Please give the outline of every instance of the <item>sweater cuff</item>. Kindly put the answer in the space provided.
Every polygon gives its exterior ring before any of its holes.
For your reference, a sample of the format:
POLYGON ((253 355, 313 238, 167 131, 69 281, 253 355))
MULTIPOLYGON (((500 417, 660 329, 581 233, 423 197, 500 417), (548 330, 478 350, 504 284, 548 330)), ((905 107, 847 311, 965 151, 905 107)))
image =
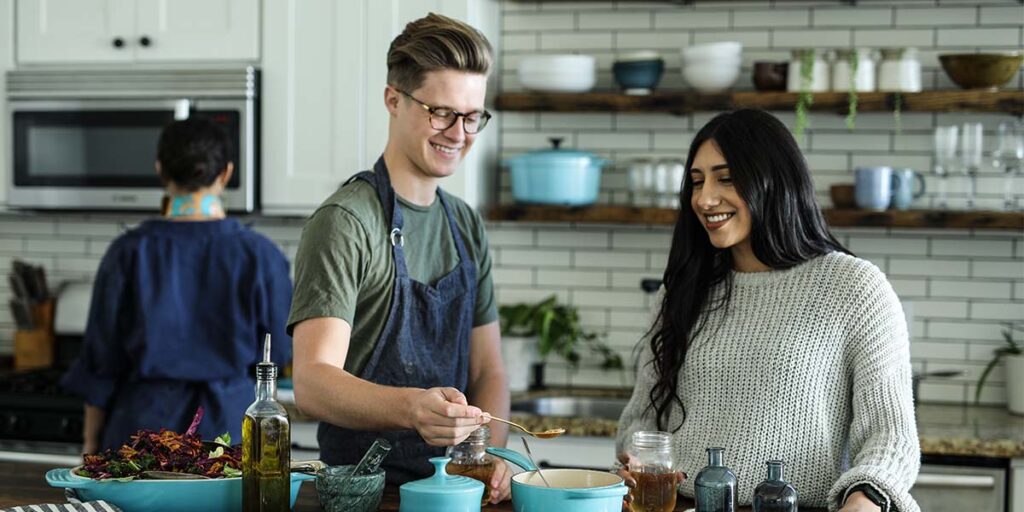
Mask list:
POLYGON ((895 510, 902 512, 920 512, 920 509, 913 497, 908 493, 913 482, 905 482, 904 478, 876 465, 859 465, 853 467, 841 476, 831 489, 829 502, 831 510, 837 510, 842 507, 850 488, 859 484, 868 484, 890 499, 890 511, 895 510))
POLYGON ((843 494, 842 498, 839 504, 840 507, 844 506, 849 496, 854 490, 854 488, 861 486, 869 486, 877 493, 886 498, 886 504, 882 508, 882 512, 899 512, 892 504, 892 501, 888 494, 870 481, 865 480, 865 481, 856 482, 850 485, 843 494))

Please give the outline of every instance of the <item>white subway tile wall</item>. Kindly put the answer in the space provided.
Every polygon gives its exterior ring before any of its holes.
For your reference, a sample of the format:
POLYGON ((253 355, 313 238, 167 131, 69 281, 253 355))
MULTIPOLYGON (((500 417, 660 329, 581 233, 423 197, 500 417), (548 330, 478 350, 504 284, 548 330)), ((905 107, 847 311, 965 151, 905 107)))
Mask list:
MULTIPOLYGON (((750 63, 756 59, 787 60, 791 44, 830 46, 920 43, 926 88, 950 87, 934 56, 941 52, 1020 48, 1024 8, 1012 0, 961 2, 926 0, 895 3, 863 0, 852 8, 831 0, 796 2, 774 1, 775 8, 765 8, 765 2, 698 2, 694 5, 626 2, 505 2, 501 62, 503 91, 519 90, 514 67, 521 56, 539 52, 589 53, 599 57, 599 88, 612 89, 610 66, 617 52, 650 47, 661 50, 668 63, 663 87, 682 88, 678 47, 693 42, 736 39, 745 42, 744 77, 737 87, 748 90, 750 63)), ((923 400, 960 402, 973 400, 976 377, 1000 342, 1004 322, 1024 320, 1024 233, 991 231, 846 228, 835 230, 841 242, 882 269, 913 314, 911 355, 915 370, 960 369, 964 376, 922 385, 923 400)), ((600 333, 632 365, 634 348, 653 320, 657 297, 640 292, 640 279, 660 277, 668 258, 671 227, 489 222, 495 286, 499 304, 540 300, 551 295, 578 307, 586 327, 600 333)), ((694 133, 715 114, 706 112, 685 116, 645 114, 548 114, 499 112, 502 151, 506 157, 546 146, 548 137, 564 137, 564 146, 593 151, 618 162, 603 178, 602 202, 629 203, 624 164, 633 157, 683 157, 694 133)), ((927 173, 929 193, 913 205, 920 208, 932 205, 931 134, 935 125, 984 121, 990 150, 998 123, 1013 118, 992 114, 902 113, 899 128, 889 113, 861 113, 854 132, 848 132, 841 116, 814 113, 804 146, 822 206, 829 206, 828 189, 832 183, 852 182, 852 166, 887 164, 914 167, 927 173)), ((137 215, 34 215, 0 214, 0 268, 7 269, 15 257, 46 266, 52 283, 90 279, 114 236, 145 218, 137 215)), ((587 386, 632 385, 632 371, 606 373, 596 367, 596 356, 585 351, 583 365, 576 371, 552 357, 545 375, 550 382, 587 386)), ((245 219, 294 257, 304 220, 254 217, 245 219)), ((1002 205, 1002 180, 993 168, 982 169, 980 204, 991 209, 1002 205)), ((11 354, 14 325, 8 308, 0 308, 0 354, 11 354)), ((981 401, 996 404, 1006 402, 1002 369, 991 376, 981 401)), ((507 171, 499 179, 503 202, 511 201, 507 171)), ((12 293, 5 279, 0 281, 0 301, 6 303, 12 293)), ((963 201, 962 184, 952 180, 953 200, 963 201)), ((790 127, 795 122, 792 112, 774 113, 790 127)), ((1010 86, 1021 87, 1020 76, 1010 86)))

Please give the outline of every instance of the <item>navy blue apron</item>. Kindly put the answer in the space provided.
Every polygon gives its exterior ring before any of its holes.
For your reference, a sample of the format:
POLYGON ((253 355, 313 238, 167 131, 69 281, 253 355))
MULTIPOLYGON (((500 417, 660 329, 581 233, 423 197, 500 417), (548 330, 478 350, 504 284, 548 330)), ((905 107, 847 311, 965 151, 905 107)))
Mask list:
MULTIPOLYGON (((394 286, 389 316, 368 362, 359 377, 384 386, 429 388, 436 387, 453 387, 465 393, 468 379, 470 342, 477 292, 477 269, 467 252, 456 222, 441 190, 437 194, 445 213, 459 258, 457 267, 442 277, 432 286, 411 279, 407 269, 402 240, 403 218, 382 156, 374 165, 374 172, 366 171, 359 173, 350 180, 363 179, 374 186, 390 226, 387 236, 391 244, 395 270, 394 286)), ((317 429, 321 460, 330 465, 356 464, 375 439, 382 436, 394 447, 383 462, 387 483, 397 485, 432 475, 433 469, 428 458, 445 454, 445 448, 429 446, 415 430, 384 432, 357 431, 322 422, 317 429)), ((395 411, 396 414, 405 414, 409 411, 395 411)))

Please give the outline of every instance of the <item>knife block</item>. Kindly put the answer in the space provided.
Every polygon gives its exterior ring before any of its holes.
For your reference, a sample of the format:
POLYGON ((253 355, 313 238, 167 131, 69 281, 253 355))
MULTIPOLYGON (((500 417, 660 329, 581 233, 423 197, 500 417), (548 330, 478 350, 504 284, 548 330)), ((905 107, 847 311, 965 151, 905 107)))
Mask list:
POLYGON ((14 338, 14 362, 16 370, 47 368, 51 367, 54 362, 55 335, 53 329, 55 302, 54 298, 32 306, 33 323, 37 328, 30 330, 16 330, 14 338))

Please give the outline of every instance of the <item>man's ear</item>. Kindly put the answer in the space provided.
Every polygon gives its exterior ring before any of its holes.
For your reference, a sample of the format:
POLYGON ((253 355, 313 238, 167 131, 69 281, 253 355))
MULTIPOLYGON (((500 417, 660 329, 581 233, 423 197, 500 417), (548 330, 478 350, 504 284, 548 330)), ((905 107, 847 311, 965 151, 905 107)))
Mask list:
POLYGON ((389 114, 393 116, 397 115, 398 106, 401 99, 401 94, 394 88, 390 86, 386 86, 384 92, 384 102, 389 114))
POLYGON ((234 163, 229 161, 224 169, 218 177, 218 181, 225 189, 233 173, 234 169, 234 163))

